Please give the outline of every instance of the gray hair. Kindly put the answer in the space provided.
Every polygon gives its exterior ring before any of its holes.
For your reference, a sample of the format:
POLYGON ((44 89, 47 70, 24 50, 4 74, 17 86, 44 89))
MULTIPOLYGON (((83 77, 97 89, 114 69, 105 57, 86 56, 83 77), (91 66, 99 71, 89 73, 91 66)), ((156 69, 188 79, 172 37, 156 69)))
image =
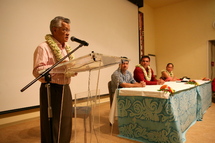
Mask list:
POLYGON ((52 34, 53 30, 52 32, 53 27, 61 27, 62 22, 64 22, 68 24, 70 24, 70 19, 60 16, 58 16, 54 18, 50 23, 50 30, 52 34))

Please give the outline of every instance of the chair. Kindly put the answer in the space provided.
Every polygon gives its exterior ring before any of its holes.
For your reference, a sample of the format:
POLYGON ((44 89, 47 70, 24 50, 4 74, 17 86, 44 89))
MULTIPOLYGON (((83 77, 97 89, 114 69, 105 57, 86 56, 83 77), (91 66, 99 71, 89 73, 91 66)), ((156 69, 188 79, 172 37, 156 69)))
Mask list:
MULTIPOLYGON (((82 103, 81 102, 79 106, 76 106, 76 98, 75 100, 75 105, 74 105, 72 113, 73 113, 73 117, 75 118, 75 127, 76 125, 76 118, 82 118, 83 120, 83 124, 84 130, 83 128, 84 138, 84 142, 86 143, 88 139, 87 134, 87 120, 89 120, 89 129, 91 133, 92 121, 91 123, 92 119, 91 121, 92 118, 91 113, 92 109, 90 105, 88 106, 89 105, 85 105, 81 106, 82 103)), ((75 139, 76 137, 76 132, 75 134, 75 139)), ((75 95, 76 97, 77 95, 77 94, 75 95)), ((76 131, 76 126, 75 129, 76 131)), ((77 93, 79 94, 81 93, 77 93)))
MULTIPOLYGON (((75 94, 75 98, 73 110, 73 117, 75 117, 75 120, 74 124, 75 128, 75 130, 74 139, 76 143, 76 139, 83 133, 82 138, 85 143, 89 141, 92 136, 93 132, 95 132, 95 129, 94 129, 97 124, 99 124, 99 117, 95 117, 96 115, 99 116, 99 114, 97 113, 99 110, 99 103, 97 97, 98 94, 99 96, 99 91, 98 89, 96 90, 92 90, 79 93, 77 93, 75 94), (84 128, 76 128, 77 123, 78 119, 77 121, 76 119, 79 118, 83 119, 83 123, 80 125, 83 125, 84 128), (80 99, 83 101, 81 102, 77 102, 77 97, 88 97, 84 99, 80 99), (89 121, 89 125, 88 127, 88 123, 89 121), (80 132, 75 132, 77 131, 79 131, 80 132), (96 107, 96 111, 95 109, 96 107)), ((79 121, 80 122, 80 119, 79 121)))
POLYGON ((212 92, 215 92, 215 77, 212 81, 212 92))
POLYGON ((214 102, 215 104, 215 77, 212 81, 212 102, 214 102))
POLYGON ((91 128, 91 107, 89 106, 80 106, 78 107, 73 107, 73 117, 75 117, 75 108, 76 110, 76 118, 83 118, 84 120, 84 127, 86 130, 86 120, 89 116, 90 130, 91 128))
POLYGON ((110 100, 110 107, 111 107, 113 100, 113 96, 114 94, 111 89, 112 88, 111 85, 111 81, 109 81, 108 84, 108 88, 110 100))

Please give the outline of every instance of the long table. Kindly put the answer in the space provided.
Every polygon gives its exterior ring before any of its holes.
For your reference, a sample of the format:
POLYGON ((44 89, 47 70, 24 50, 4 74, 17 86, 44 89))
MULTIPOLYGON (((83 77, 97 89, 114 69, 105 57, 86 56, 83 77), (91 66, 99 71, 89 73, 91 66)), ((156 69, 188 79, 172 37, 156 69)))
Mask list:
POLYGON ((115 122, 114 121, 114 116, 117 115, 118 119, 119 136, 122 137, 146 143, 155 143, 159 142, 172 143, 182 143, 186 140, 185 135, 187 130, 197 121, 202 120, 204 114, 212 102, 212 97, 211 82, 208 81, 196 80, 200 85, 197 86, 189 84, 173 82, 166 82, 166 84, 176 91, 176 92, 172 94, 161 91, 158 91, 161 85, 148 85, 143 88, 122 88, 116 91, 114 99, 109 117, 111 123, 115 122))

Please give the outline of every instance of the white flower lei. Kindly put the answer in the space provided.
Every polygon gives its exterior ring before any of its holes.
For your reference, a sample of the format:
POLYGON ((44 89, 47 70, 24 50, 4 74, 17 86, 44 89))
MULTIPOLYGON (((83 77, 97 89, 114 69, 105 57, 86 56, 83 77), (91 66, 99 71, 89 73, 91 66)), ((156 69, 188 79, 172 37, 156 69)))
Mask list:
POLYGON ((150 81, 152 76, 152 74, 150 66, 148 66, 148 75, 145 69, 142 65, 138 64, 137 66, 136 64, 136 67, 140 67, 143 71, 145 77, 147 81, 150 81))
MULTIPOLYGON (((57 61, 58 61, 63 58, 62 53, 56 42, 54 41, 51 34, 47 34, 45 37, 46 40, 48 44, 52 50, 57 61)), ((66 48, 67 53, 71 52, 73 50, 69 47, 71 46, 66 45, 65 50, 66 48)), ((69 58, 70 60, 74 58, 72 54, 69 56, 69 58)))
POLYGON ((166 72, 170 75, 168 76, 173 77, 174 75, 172 71, 170 72, 166 70, 166 72))

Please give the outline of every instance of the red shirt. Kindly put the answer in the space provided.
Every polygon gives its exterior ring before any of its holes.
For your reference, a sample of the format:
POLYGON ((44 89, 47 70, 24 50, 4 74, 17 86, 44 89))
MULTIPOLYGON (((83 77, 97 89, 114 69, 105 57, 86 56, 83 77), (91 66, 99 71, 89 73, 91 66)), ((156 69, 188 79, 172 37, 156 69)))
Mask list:
MULTIPOLYGON (((134 71, 134 79, 138 82, 144 81, 146 84, 147 85, 157 85, 157 79, 155 77, 152 68, 151 70, 152 74, 151 72, 151 80, 149 81, 147 81, 144 75, 143 71, 140 67, 136 67, 134 71)), ((146 70, 148 75, 148 68, 146 70)))

